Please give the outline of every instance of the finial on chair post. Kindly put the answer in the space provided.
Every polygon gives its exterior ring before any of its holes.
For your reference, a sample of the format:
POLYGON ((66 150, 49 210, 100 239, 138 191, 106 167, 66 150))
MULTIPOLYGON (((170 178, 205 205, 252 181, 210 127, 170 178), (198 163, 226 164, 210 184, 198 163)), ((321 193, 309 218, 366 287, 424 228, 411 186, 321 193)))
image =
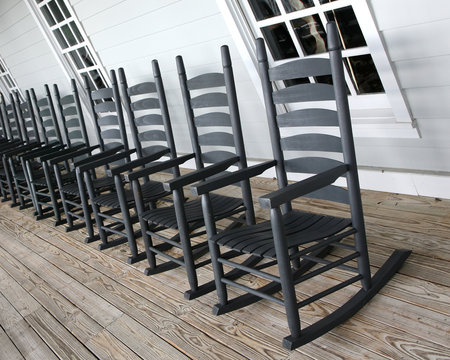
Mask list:
POLYGON ((341 43, 339 38, 338 33, 337 27, 335 22, 330 22, 326 24, 327 34, 327 41, 328 51, 332 51, 336 50, 341 49, 341 43))

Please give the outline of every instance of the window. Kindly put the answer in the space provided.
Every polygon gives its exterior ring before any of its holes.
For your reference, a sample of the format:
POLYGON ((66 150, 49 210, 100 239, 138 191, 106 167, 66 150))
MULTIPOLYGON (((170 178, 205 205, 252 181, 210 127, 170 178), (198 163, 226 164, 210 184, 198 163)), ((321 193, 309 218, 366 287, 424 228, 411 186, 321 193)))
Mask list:
POLYGON ((66 0, 29 0, 31 8, 35 10, 40 22, 47 31, 47 33, 53 40, 52 42, 62 55, 66 63, 70 68, 74 72, 81 78, 82 75, 86 75, 90 84, 92 89, 99 89, 107 86, 107 76, 87 37, 69 5, 66 0))
POLYGON ((17 85, 17 84, 8 69, 3 59, 0 56, 0 80, 3 87, 7 92, 17 92, 19 97, 20 101, 24 101, 24 98, 22 92, 17 85))
MULTIPOLYGON (((242 56, 250 72, 256 72, 256 59, 254 45, 254 40, 258 37, 264 37, 270 55, 272 64, 277 65, 294 58, 326 56, 327 50, 326 22, 333 21, 337 24, 343 49, 343 58, 352 116, 356 124, 407 124, 403 129, 412 130, 412 120, 380 38, 366 1, 359 0, 222 0, 217 2, 235 39, 242 56), (249 66, 252 62, 253 70, 249 66)), ((307 79, 296 79, 291 83, 308 82, 330 82, 328 78, 319 77, 307 79)), ((409 131, 408 137, 417 137, 417 131, 409 131)), ((290 82, 279 86, 291 86, 290 82)), ((250 74, 254 80, 258 75, 250 74)))

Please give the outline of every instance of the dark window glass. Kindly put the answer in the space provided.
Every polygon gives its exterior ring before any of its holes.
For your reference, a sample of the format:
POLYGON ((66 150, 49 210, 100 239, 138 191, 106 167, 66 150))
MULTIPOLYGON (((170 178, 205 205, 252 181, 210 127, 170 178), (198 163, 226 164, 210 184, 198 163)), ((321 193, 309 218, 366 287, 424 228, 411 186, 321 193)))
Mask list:
POLYGON ((78 42, 82 42, 84 41, 83 37, 80 32, 74 21, 70 22, 70 26, 78 41, 78 42))
POLYGON ((309 79, 307 78, 297 78, 295 79, 291 79, 285 80, 283 81, 286 87, 288 87, 301 84, 305 84, 310 83, 309 79))
POLYGON ((249 3, 256 20, 262 20, 276 16, 280 15, 281 14, 279 9, 277 5, 276 4, 275 0, 249 0, 249 3))
POLYGON ((64 49, 68 47, 68 45, 60 30, 61 29, 57 29, 53 30, 53 33, 58 42, 62 49, 64 49))
POLYGON ((77 50, 72 50, 74 51, 70 51, 69 54, 75 65, 76 65, 77 69, 82 69, 85 67, 84 64, 80 58, 80 57, 78 54, 77 50))
POLYGON ((2 64, 0 62, 0 73, 6 72, 5 71, 5 69, 4 69, 2 64))
POLYGON ((12 81, 11 81, 9 76, 5 76, 4 79, 7 84, 8 88, 10 88, 14 87, 12 83, 12 81))
POLYGON ((307 8, 313 7, 315 5, 314 4, 313 0, 282 0, 285 9, 287 13, 301 10, 307 8))
POLYGON ((94 63, 91 56, 89 50, 85 47, 83 47, 78 49, 78 52, 85 65, 84 67, 90 67, 94 65, 94 63))
POLYGON ((66 39, 70 46, 74 46, 74 45, 78 44, 78 42, 73 33, 68 25, 65 25, 61 27, 61 29, 66 39))
POLYGON ((344 63, 346 66, 349 74, 355 87, 357 94, 379 93, 384 92, 384 89, 371 56, 369 55, 361 55, 344 59, 344 63))
POLYGON ((337 0, 320 0, 320 4, 324 4, 329 3, 337 0))
POLYGON ((274 59, 275 60, 280 60, 289 58, 298 57, 299 55, 296 49, 285 24, 281 23, 262 28, 261 29, 267 44, 274 59))
POLYGON ((43 6, 41 9, 43 15, 49 26, 52 26, 56 24, 56 22, 54 19, 47 6, 43 6))
POLYGON ((49 2, 48 5, 53 15, 57 22, 62 22, 64 19, 64 17, 57 4, 54 0, 53 0, 49 2))
POLYGON ((351 6, 342 8, 326 12, 325 14, 328 21, 335 21, 338 27, 341 39, 342 44, 344 49, 354 48, 363 46, 367 46, 365 40, 353 10, 351 6))
POLYGON ((98 89, 103 88, 107 87, 106 86, 100 73, 98 70, 92 70, 94 71, 90 71, 89 73, 92 78, 93 82, 95 83, 95 87, 98 89))
POLYGON ((323 53, 327 51, 326 46, 326 34, 322 23, 318 14, 313 15, 297 19, 291 21, 295 33, 301 45, 303 51, 305 55, 309 55, 323 53))
POLYGON ((39 4, 40 3, 44 1, 42 0, 36 0, 36 3, 39 4))
POLYGON ((58 4, 64 15, 66 19, 70 17, 71 16, 70 13, 63 0, 57 0, 58 4))

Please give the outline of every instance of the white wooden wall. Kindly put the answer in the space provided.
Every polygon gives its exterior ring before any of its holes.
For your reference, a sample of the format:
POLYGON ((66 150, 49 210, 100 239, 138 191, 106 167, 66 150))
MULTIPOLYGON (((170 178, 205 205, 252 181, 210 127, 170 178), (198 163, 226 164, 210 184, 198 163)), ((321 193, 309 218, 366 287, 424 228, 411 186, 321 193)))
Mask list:
POLYGON ((34 87, 38 97, 44 95, 44 83, 50 84, 57 83, 63 92, 69 89, 69 84, 58 62, 24 1, 25 0, 0 0, 0 53, 19 87, 24 91, 34 87))
POLYGON ((238 94, 241 106, 244 131, 249 157, 260 158, 269 158, 272 154, 267 143, 269 139, 262 106, 232 41, 229 31, 214 0, 125 0, 94 1, 86 0, 71 0, 72 6, 87 33, 103 64, 108 70, 124 67, 130 84, 142 81, 152 76, 151 59, 157 59, 160 65, 167 96, 178 152, 190 152, 191 148, 180 91, 175 61, 177 54, 184 57, 188 78, 207 71, 221 71, 220 45, 229 44, 232 55, 238 94))
MULTIPOLYGON (((271 158, 271 154, 264 110, 215 0, 69 0, 105 67, 109 70, 125 67, 130 84, 151 77, 151 59, 159 59, 167 94, 178 150, 185 153, 191 150, 175 65, 175 55, 183 55, 189 76, 220 69, 220 45, 229 44, 232 55, 248 156, 257 159, 271 158)), ((372 138, 356 138, 358 160, 362 170, 361 182, 364 188, 437 196, 450 197, 450 140, 450 42, 446 36, 450 31, 450 0, 360 0, 369 2, 400 83, 422 136, 420 139, 372 138)), ((22 0, 0 0, 0 52, 22 89, 34 87, 40 90, 43 84, 56 82, 62 86, 68 81, 22 0)))

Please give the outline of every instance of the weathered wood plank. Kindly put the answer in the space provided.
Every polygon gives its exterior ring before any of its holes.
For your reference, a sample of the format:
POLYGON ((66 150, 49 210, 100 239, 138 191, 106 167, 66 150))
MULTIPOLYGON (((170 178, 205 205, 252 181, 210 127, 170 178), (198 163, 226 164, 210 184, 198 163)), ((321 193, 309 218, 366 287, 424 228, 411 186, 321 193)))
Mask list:
POLYGON ((126 360, 141 359, 135 353, 124 344, 113 336, 106 330, 104 329, 94 337, 87 342, 87 347, 93 350, 98 357, 98 358, 108 360, 106 359, 115 360, 126 360))
POLYGON ((107 327, 107 330, 124 343, 140 356, 145 359, 190 359, 186 356, 175 347, 161 339, 161 338, 129 316, 125 314, 119 318, 107 327))
POLYGON ((1 327, 0 328, 0 348, 1 350, 0 355, 0 359, 11 360, 19 360, 24 359, 24 358, 15 346, 14 344, 1 327))
POLYGON ((40 309, 26 316, 25 319, 46 343, 60 358, 77 359, 98 359, 92 353, 49 313, 45 309, 40 309))

